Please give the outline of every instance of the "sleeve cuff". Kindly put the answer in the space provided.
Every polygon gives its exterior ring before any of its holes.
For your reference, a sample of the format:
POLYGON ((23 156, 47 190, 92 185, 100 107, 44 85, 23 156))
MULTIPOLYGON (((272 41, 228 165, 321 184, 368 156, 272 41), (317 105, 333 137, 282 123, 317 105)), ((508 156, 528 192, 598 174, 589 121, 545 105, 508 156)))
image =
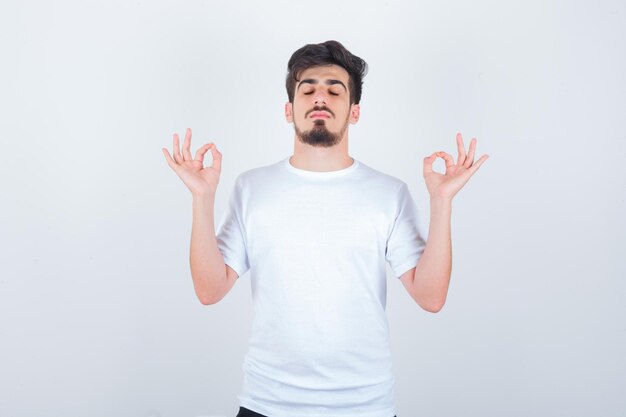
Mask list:
POLYGON ((224 260, 224 263, 229 266, 237 273, 239 279, 247 270, 248 270, 243 263, 238 262, 229 257, 223 256, 224 260))
POLYGON ((392 269, 397 279, 399 279, 404 273, 413 268, 416 267, 421 255, 416 257, 415 257, 399 265, 392 269))

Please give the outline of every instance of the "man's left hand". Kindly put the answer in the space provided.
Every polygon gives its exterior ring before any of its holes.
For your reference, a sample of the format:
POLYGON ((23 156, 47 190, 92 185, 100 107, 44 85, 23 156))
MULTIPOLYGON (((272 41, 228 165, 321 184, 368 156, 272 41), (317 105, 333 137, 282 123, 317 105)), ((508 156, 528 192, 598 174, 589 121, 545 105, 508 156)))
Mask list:
POLYGON ((469 179, 489 156, 485 154, 474 163, 474 155, 477 141, 474 137, 470 142, 469 150, 467 155, 465 151, 461 133, 457 133, 458 159, 456 165, 452 156, 442 151, 434 153, 428 157, 424 158, 424 164, 423 173, 427 188, 432 199, 434 198, 452 199, 457 192, 462 188, 469 179), (432 166, 437 157, 444 159, 446 167, 445 174, 441 174, 432 170, 432 166))

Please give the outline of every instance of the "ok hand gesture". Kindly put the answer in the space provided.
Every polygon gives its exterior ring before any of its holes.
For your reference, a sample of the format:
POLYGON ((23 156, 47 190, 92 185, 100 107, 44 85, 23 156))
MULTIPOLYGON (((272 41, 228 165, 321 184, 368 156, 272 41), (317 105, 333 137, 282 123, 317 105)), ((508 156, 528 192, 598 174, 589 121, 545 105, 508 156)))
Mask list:
POLYGON ((454 196, 465 184, 469 179, 489 156, 484 154, 478 161, 474 162, 474 155, 477 141, 474 137, 470 142, 469 151, 466 156, 461 133, 457 133, 458 159, 456 165, 452 156, 442 151, 434 153, 428 157, 424 158, 424 164, 423 173, 428 191, 431 197, 449 199, 451 200, 454 196), (445 175, 433 171, 432 166, 437 157, 444 159, 446 167, 445 175))
POLYGON ((187 186, 194 196, 198 195, 215 194, 219 180, 221 169, 222 154, 218 151, 214 143, 208 143, 199 148, 194 159, 192 157, 190 149, 191 137, 191 129, 187 128, 182 157, 180 153, 178 135, 174 132, 173 147, 174 160, 170 155, 166 148, 161 148, 164 154, 168 164, 187 186), (204 155, 210 148, 213 160, 212 166, 203 167, 204 155))

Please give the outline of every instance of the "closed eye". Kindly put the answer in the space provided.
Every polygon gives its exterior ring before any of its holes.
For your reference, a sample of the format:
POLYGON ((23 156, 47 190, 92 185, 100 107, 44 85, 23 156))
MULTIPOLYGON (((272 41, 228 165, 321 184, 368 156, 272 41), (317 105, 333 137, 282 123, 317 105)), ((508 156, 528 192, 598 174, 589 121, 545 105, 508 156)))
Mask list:
MULTIPOLYGON (((338 93, 330 92, 329 93, 334 96, 338 96, 339 95, 338 93)), ((304 93, 304 95, 309 95, 313 93, 314 92, 308 92, 304 93)))

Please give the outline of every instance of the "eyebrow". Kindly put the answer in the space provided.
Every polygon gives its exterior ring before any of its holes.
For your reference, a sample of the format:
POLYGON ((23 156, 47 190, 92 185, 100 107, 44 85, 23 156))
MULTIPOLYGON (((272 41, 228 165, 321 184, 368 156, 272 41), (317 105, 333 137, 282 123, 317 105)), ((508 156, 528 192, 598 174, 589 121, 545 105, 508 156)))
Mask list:
MULTIPOLYGON (((347 88, 344 83, 339 80, 335 79, 326 79, 325 82, 326 85, 331 85, 338 84, 342 85, 345 91, 347 91, 347 88)), ((298 85, 297 90, 302 84, 306 83, 313 84, 317 84, 319 80, 315 79, 303 79, 298 85)))

